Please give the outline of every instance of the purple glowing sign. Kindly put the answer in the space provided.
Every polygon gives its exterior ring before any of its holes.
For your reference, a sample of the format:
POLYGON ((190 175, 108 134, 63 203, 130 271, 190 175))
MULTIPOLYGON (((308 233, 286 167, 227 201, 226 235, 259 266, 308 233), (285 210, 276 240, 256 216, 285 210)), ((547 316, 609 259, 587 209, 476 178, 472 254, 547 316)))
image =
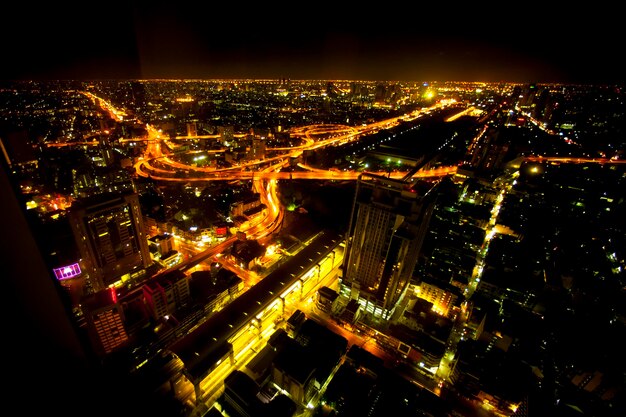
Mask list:
POLYGON ((78 263, 59 268, 54 268, 53 271, 55 275, 58 280, 62 280, 72 278, 81 274, 81 270, 78 263))

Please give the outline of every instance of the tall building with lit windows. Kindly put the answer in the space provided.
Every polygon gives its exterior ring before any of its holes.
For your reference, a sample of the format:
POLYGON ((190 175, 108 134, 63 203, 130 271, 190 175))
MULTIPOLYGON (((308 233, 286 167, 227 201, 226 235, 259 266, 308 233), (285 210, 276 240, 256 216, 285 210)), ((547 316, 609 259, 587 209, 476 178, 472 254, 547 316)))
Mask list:
POLYGON ((174 314, 178 309, 187 305, 191 302, 189 282, 186 275, 181 270, 174 270, 158 277, 143 285, 143 293, 146 305, 149 312, 154 319, 158 320, 170 314, 174 314))
POLYGON ((259 135, 254 135, 252 139, 251 144, 248 155, 248 160, 261 160, 265 158, 266 154, 266 149, 267 137, 259 135))
POLYGON ((373 174, 362 174, 358 178, 346 245, 347 255, 344 259, 341 292, 358 301, 364 311, 376 317, 386 320, 390 319, 396 307, 405 294, 422 246, 434 205, 435 194, 432 183, 416 182, 389 178, 373 174))
POLYGON ((78 200, 72 205, 70 212, 70 221, 74 235, 81 257, 81 266, 86 275, 86 293, 96 292, 122 281, 139 277, 151 263, 147 238, 144 232, 142 216, 137 193, 126 194, 104 194, 78 200))
POLYGON ((113 288, 103 290, 84 298, 83 303, 83 312, 87 326, 88 333, 93 345, 94 351, 101 356, 103 356, 115 351, 128 343, 129 337, 124 324, 124 315, 122 307, 118 302, 114 287, 113 288))
POLYGON ((449 290, 443 289, 438 285, 423 280, 415 288, 417 297, 432 303, 432 310, 444 317, 449 317, 453 312, 459 298, 459 294, 452 292, 459 289, 451 285, 449 290))

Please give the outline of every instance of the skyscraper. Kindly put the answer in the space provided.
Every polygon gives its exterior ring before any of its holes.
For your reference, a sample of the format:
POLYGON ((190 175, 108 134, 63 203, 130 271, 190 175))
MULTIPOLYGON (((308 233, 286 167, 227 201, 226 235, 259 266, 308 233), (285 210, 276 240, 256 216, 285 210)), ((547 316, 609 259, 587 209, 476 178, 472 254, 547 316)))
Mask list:
POLYGON ((83 299, 83 310, 89 335, 93 345, 94 351, 103 356, 125 346, 129 339, 124 323, 124 313, 122 307, 118 304, 115 289, 111 288, 112 289, 102 290, 83 299))
POLYGON ((254 135, 252 139, 251 145, 249 150, 248 157, 249 160, 261 160, 265 158, 266 154, 266 148, 267 138, 266 136, 254 135))
POLYGON ((342 292, 349 293, 350 299, 358 299, 361 306, 367 312, 379 318, 389 319, 405 293, 414 270, 430 219, 434 204, 435 195, 432 184, 424 182, 412 182, 389 178, 373 174, 361 174, 358 179, 349 227, 346 249, 348 254, 344 259, 342 283, 342 292))
POLYGON ((137 193, 127 194, 103 194, 76 201, 70 211, 70 221, 81 257, 82 270, 87 273, 86 292, 96 292, 120 282, 139 277, 151 263, 147 240, 144 231, 141 212, 137 193))

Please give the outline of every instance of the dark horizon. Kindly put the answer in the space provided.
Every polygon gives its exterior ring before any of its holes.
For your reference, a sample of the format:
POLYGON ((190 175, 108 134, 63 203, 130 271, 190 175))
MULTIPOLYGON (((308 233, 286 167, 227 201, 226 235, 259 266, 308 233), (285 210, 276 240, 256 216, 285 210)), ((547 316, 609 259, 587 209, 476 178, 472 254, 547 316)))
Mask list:
POLYGON ((223 5, 210 9, 135 2, 128 5, 109 4, 94 10, 56 4, 27 9, 26 5, 16 5, 6 12, 7 20, 0 31, 5 60, 0 76, 2 80, 190 79, 271 79, 393 81, 463 81, 592 84, 619 84, 624 82, 625 66, 617 52, 620 39, 616 13, 574 9, 536 12, 522 9, 498 16, 467 6, 450 16, 446 10, 408 10, 388 4, 384 11, 317 6, 314 10, 292 13, 287 9, 267 10, 254 5, 242 10, 223 5))

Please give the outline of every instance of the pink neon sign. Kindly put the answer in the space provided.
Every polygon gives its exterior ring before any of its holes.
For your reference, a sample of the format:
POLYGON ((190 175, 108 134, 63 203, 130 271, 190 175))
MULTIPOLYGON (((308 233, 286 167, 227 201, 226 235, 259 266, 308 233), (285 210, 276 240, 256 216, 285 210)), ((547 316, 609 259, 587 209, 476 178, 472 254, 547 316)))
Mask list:
POLYGON ((69 279, 81 274, 81 270, 78 263, 58 268, 54 268, 53 270, 55 277, 59 280, 69 279))

